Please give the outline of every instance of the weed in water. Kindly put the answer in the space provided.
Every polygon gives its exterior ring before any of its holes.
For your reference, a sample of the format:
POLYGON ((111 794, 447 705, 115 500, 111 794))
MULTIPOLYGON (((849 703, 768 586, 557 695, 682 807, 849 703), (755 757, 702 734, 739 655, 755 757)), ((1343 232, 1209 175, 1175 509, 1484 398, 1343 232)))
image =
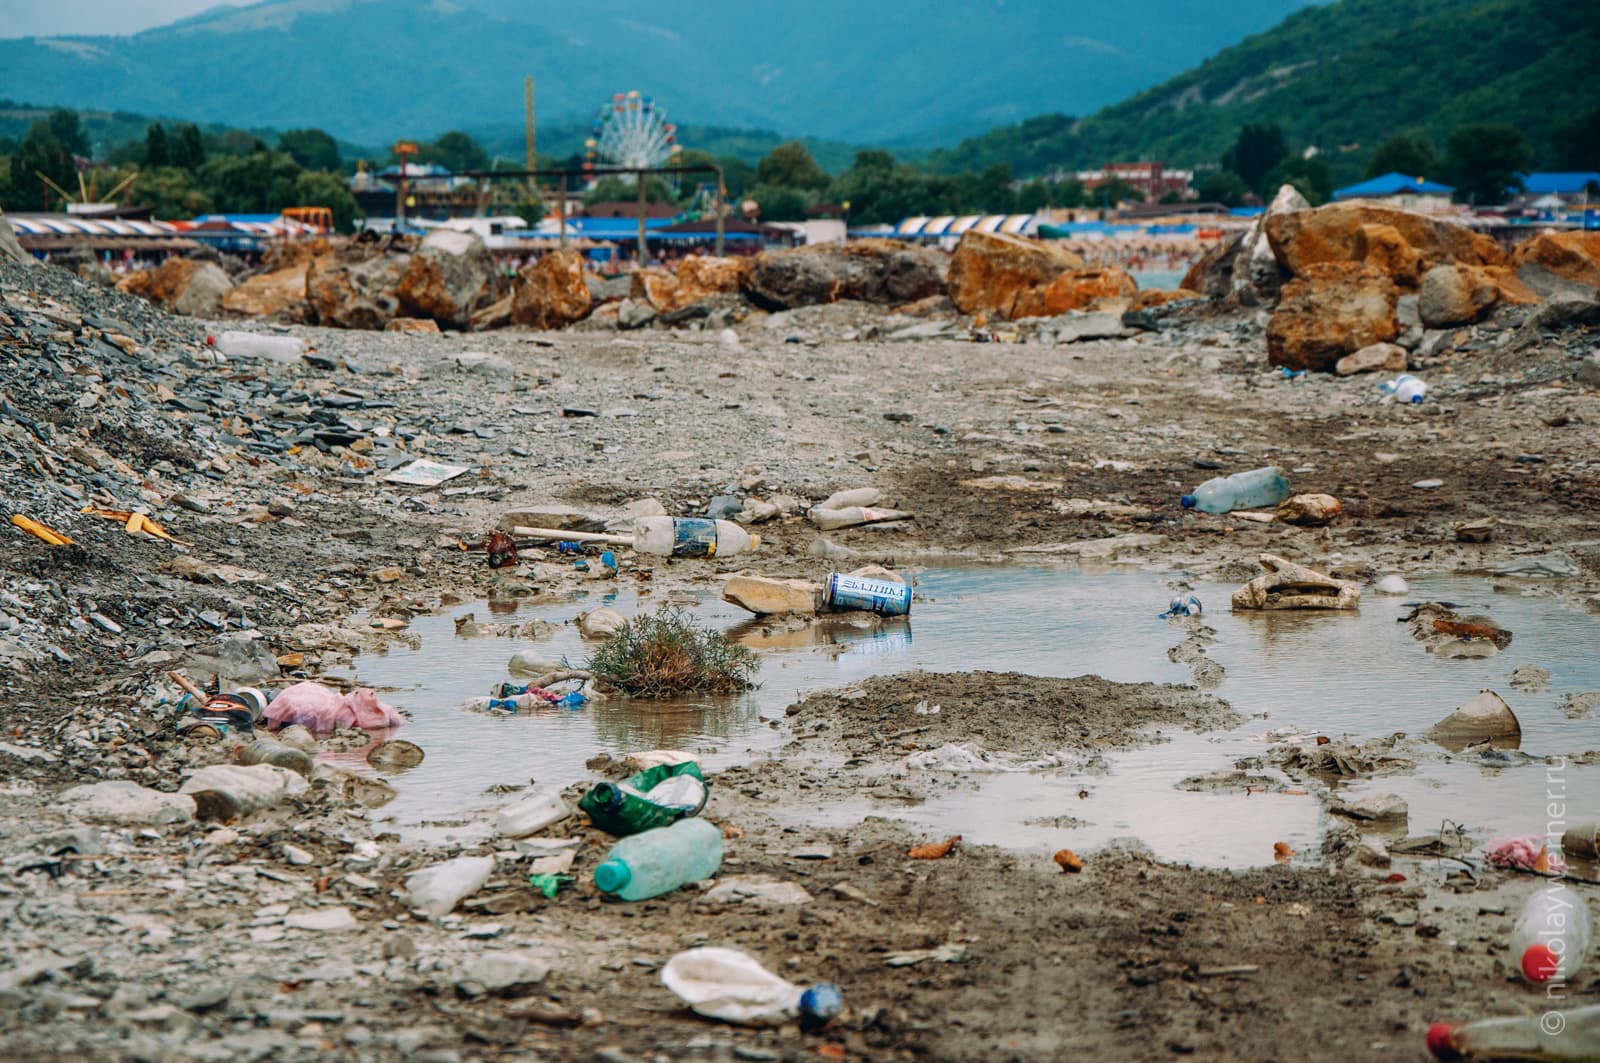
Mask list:
POLYGON ((677 607, 663 607, 653 614, 639 614, 613 634, 589 659, 585 666, 598 680, 640 697, 663 697, 686 693, 733 693, 753 687, 752 677, 760 662, 749 649, 730 643, 722 633, 700 627, 693 617, 677 607))

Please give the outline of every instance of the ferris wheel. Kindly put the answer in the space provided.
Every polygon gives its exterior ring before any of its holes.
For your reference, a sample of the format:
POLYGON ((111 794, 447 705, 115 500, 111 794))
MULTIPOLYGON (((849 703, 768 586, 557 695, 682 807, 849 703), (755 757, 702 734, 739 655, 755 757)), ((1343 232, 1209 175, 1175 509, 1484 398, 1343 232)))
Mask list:
POLYGON ((662 166, 674 158, 681 149, 676 142, 677 127, 666 120, 666 109, 656 105, 651 97, 635 91, 613 94, 609 104, 602 105, 592 123, 591 136, 585 142, 585 169, 593 169, 598 159, 603 165, 631 169, 649 169, 662 166))

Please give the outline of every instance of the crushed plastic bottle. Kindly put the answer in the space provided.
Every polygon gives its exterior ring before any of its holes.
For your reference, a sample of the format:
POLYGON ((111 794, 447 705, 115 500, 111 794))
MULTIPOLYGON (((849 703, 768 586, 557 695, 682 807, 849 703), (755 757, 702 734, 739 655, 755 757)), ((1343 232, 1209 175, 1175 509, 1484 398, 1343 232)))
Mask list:
POLYGON ((1592 935, 1592 924, 1584 899, 1568 886, 1552 884, 1538 888, 1525 902, 1514 929, 1511 941, 1511 953, 1523 975, 1530 982, 1541 986, 1552 981, 1568 982, 1582 965, 1588 953, 1592 935))
POLYGON ((1201 602, 1195 594, 1180 595, 1172 599, 1166 612, 1159 614, 1159 618, 1175 618, 1201 615, 1203 608, 1201 602))
POLYGON ((1543 1061, 1547 1063, 1600 1063, 1600 1003, 1562 1011, 1546 1011, 1538 1015, 1486 1019, 1463 1024, 1435 1023, 1427 1031, 1427 1047, 1436 1058, 1445 1061, 1470 1060, 1543 1061))
POLYGON ((1397 403, 1409 405, 1421 404, 1428 389, 1425 382, 1409 374, 1404 374, 1391 381, 1383 382, 1378 385, 1380 391, 1386 396, 1392 396, 1397 403))
POLYGON ((752 551, 759 545, 759 536, 749 533, 731 521, 700 518, 679 518, 663 516, 648 516, 634 522, 633 547, 640 552, 662 556, 685 557, 719 557, 752 551))
POLYGON ((615 844, 594 871, 594 882, 601 892, 628 901, 645 900, 669 893, 689 883, 713 877, 721 865, 723 853, 721 829, 701 818, 686 818, 666 826, 623 838, 615 844))
POLYGON ((730 948, 700 947, 675 954, 660 971, 663 985, 686 1002, 698 1014, 736 1024, 752 1026, 780 1025, 791 1018, 800 1018, 803 1026, 813 1028, 824 1025, 842 1010, 842 995, 837 986, 824 982, 804 989, 770 972, 748 954, 730 948))
POLYGON ((1272 466, 1211 479, 1201 484, 1190 494, 1183 495, 1180 500, 1182 507, 1217 514, 1276 506, 1290 496, 1289 478, 1283 468, 1272 466))

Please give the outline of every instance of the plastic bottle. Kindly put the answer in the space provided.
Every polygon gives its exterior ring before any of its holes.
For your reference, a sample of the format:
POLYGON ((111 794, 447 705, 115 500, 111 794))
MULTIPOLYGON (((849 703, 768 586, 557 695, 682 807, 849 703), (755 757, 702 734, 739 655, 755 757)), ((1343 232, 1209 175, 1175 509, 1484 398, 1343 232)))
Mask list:
POLYGON ((1398 403, 1415 405, 1422 402, 1427 390, 1427 383, 1409 374, 1404 374, 1391 381, 1383 382, 1378 385, 1380 391, 1387 396, 1393 396, 1398 403))
POLYGON ((731 521, 700 518, 680 518, 661 516, 651 516, 637 519, 633 527, 634 548, 640 552, 662 556, 689 557, 717 557, 753 551, 759 544, 759 536, 749 533, 731 521))
POLYGON ((634 835, 665 826, 684 817, 698 814, 708 800, 708 789, 697 763, 690 760, 677 763, 656 765, 619 783, 599 783, 580 799, 579 807, 597 827, 619 837, 634 835))
POLYGON ((700 947, 677 953, 662 967, 661 982, 700 1015, 743 1025, 759 1026, 778 1025, 797 1015, 805 1026, 820 1026, 835 1016, 842 1007, 842 995, 836 986, 824 982, 804 990, 765 969, 756 959, 738 950, 716 947, 700 947))
POLYGON ((214 338, 213 344, 217 350, 230 357, 267 360, 284 364, 299 363, 306 349, 306 341, 300 337, 268 335, 239 331, 227 331, 214 338))
POLYGON ((809 516, 819 529, 825 531, 860 525, 908 519, 914 515, 909 512, 887 509, 878 509, 862 506, 852 506, 833 509, 817 506, 809 510, 809 516))
POLYGON ((289 769, 307 778, 311 776, 314 766, 312 759, 307 753, 270 738, 259 738, 239 750, 238 761, 241 765, 269 764, 289 769))
POLYGON ((723 854, 722 831, 716 826, 700 818, 686 818, 667 826, 624 838, 615 844, 594 871, 594 881, 601 891, 624 900, 644 900, 670 893, 683 885, 713 877, 720 867, 723 854))
POLYGON ((495 815, 495 825, 498 833, 509 838, 522 838, 533 834, 572 815, 572 810, 556 790, 535 794, 501 809, 495 815))
POLYGON ((899 582, 840 574, 829 574, 824 586, 824 606, 837 610, 856 610, 869 611, 881 616, 900 616, 909 614, 912 600, 911 586, 899 582))
POLYGON ((1186 617, 1200 615, 1203 610, 1202 604, 1195 594, 1180 595, 1172 599, 1166 612, 1159 614, 1159 618, 1167 618, 1186 617))
POLYGON ((1441 1022, 1430 1027, 1427 1034, 1427 1046, 1436 1058, 1447 1061, 1468 1059, 1544 1061, 1558 1063, 1600 1063, 1600 1004, 1562 1011, 1547 1011, 1539 1015, 1496 1018, 1457 1025, 1441 1022))
POLYGON ((1538 888, 1524 904, 1512 934, 1511 952, 1525 978, 1531 982, 1541 985, 1554 980, 1569 981, 1582 964, 1588 952, 1592 934, 1591 921, 1584 899, 1569 887, 1561 884, 1538 888))
POLYGON ((1231 511, 1263 508, 1277 505, 1289 497, 1290 489, 1287 473, 1281 467, 1272 466, 1211 479, 1198 486, 1192 493, 1181 496, 1181 506, 1209 513, 1226 513, 1231 511))

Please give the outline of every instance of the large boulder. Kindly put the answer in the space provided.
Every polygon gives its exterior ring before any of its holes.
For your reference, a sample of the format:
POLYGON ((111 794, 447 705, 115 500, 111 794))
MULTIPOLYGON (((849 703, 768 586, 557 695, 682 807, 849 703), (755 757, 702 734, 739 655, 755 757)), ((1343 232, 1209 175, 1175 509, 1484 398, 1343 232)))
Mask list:
POLYGON ((297 264, 250 277, 225 294, 221 303, 222 309, 229 313, 252 317, 266 317, 289 313, 304 308, 307 294, 307 275, 312 261, 306 260, 297 264))
POLYGON ((962 236, 949 266, 948 282, 950 297, 959 311, 969 314, 995 314, 1008 319, 1037 313, 1041 301, 1034 291, 1048 286, 1064 273, 1085 268, 1083 259, 1063 244, 1055 241, 1036 241, 1008 234, 969 231, 962 236), (1025 313, 1015 313, 1020 298, 1025 313))
POLYGON ((472 311, 495 301, 498 276, 493 258, 482 238, 475 233, 439 228, 428 235, 413 254, 396 290, 402 308, 413 317, 429 318, 446 327, 465 329, 470 326, 472 311))
POLYGON ((1504 258, 1494 241, 1463 226, 1433 216, 1365 203, 1336 203, 1308 210, 1289 211, 1267 219, 1264 230, 1279 264, 1292 275, 1300 278, 1314 264, 1365 261, 1376 266, 1388 264, 1416 276, 1438 264, 1496 265, 1504 258), (1400 242, 1416 253, 1414 264, 1410 254, 1399 247, 1400 242), (1366 226, 1388 227, 1393 234, 1366 226))
POLYGON ((34 260, 20 245, 9 223, 6 219, 3 210, 0 210, 0 261, 9 261, 19 263, 30 263, 34 260))
POLYGON ((1541 296, 1560 294, 1582 294, 1579 288, 1600 289, 1600 231, 1567 231, 1555 233, 1543 233, 1518 245, 1512 252, 1510 262, 1518 277, 1527 287, 1541 296))
POLYGON ((1274 293, 1281 287, 1284 277, 1264 231, 1267 220, 1289 211, 1309 209, 1310 204, 1293 185, 1283 184, 1263 213, 1256 217, 1247 230, 1215 246, 1190 268, 1180 287, 1214 298, 1221 298, 1249 289, 1258 296, 1274 293))
POLYGON ((400 310, 397 288, 409 264, 410 255, 386 251, 364 261, 314 260, 307 271, 306 294, 312 318, 317 323, 328 326, 354 329, 381 330, 400 310))
POLYGON ((1353 260, 1368 263, 1389 276, 1401 290, 1416 291, 1423 275, 1422 254, 1408 243, 1398 229, 1388 224, 1366 223, 1360 225, 1354 236, 1353 249, 1353 260))
POLYGON ((519 269, 512 297, 511 318, 513 323, 543 330, 564 328, 586 317, 594 304, 585 279, 582 256, 577 250, 568 249, 548 251, 534 263, 519 269))
POLYGON ((845 244, 822 244, 760 254, 742 278, 742 287, 751 300, 766 309, 777 310, 851 300, 890 305, 914 302, 944 292, 948 262, 939 251, 891 240, 871 239, 845 244))
POLYGON ((1484 268, 1454 264, 1435 266, 1423 276, 1419 292, 1418 311, 1422 324, 1430 328, 1442 328, 1474 322, 1497 301, 1499 286, 1484 268))
POLYGON ((1285 285, 1279 305, 1268 323, 1267 336, 1270 364, 1298 370, 1332 371, 1341 358, 1372 344, 1393 340, 1399 332, 1396 311, 1398 292, 1393 282, 1373 265, 1351 262, 1333 262, 1308 265, 1303 275, 1285 285))
POLYGON ((1118 267, 1110 266, 1073 270, 1060 274, 1045 286, 1017 291, 1008 315, 1013 318, 1034 317, 1052 317, 1074 310, 1084 309, 1101 299, 1130 299, 1138 293, 1137 284, 1130 275, 1118 267))
POLYGON ((224 296, 233 286, 229 277, 216 263, 199 259, 169 257, 157 269, 132 273, 116 286, 121 290, 142 296, 175 312, 192 316, 214 316, 219 310, 224 296))

